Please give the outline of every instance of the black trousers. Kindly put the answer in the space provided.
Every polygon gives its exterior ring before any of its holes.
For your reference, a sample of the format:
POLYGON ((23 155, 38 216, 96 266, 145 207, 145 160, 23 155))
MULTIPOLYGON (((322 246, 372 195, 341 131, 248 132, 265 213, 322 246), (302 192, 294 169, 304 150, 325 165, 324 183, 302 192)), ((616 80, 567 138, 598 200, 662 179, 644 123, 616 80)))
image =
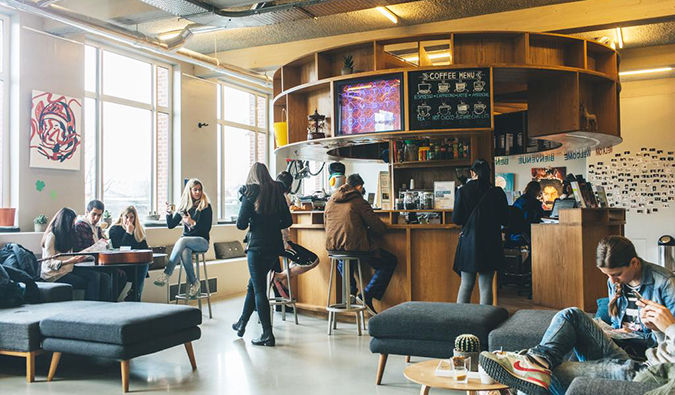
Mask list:
POLYGON ((256 309, 263 329, 271 328, 270 310, 269 301, 267 297, 267 275, 279 261, 278 255, 268 255, 249 250, 247 253, 250 278, 248 286, 241 319, 248 321, 253 313, 256 309))
POLYGON ((73 286, 74 289, 80 289, 85 291, 85 300, 98 301, 111 301, 111 288, 112 282, 110 277, 108 274, 88 268, 84 268, 75 266, 72 271, 61 277, 56 282, 69 284, 73 286))

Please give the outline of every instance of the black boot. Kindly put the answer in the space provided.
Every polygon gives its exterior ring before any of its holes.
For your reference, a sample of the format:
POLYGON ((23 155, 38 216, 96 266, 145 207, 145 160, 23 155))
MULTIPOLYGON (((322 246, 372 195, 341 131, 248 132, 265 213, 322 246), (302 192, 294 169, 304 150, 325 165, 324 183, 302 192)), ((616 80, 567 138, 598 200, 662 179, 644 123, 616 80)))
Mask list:
POLYGON ((247 321, 242 318, 240 318, 236 323, 232 324, 232 328, 237 332, 237 336, 239 337, 243 337, 247 323, 247 321))
POLYGON ((272 331, 272 328, 265 328, 264 327, 262 336, 260 338, 251 340, 252 345, 259 345, 268 346, 272 347, 275 346, 275 338, 272 331))

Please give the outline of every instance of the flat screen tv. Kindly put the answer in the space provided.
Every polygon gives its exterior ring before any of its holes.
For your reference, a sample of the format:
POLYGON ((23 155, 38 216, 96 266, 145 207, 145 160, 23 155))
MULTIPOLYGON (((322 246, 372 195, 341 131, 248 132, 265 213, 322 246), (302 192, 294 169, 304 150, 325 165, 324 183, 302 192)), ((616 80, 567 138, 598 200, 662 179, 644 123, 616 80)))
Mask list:
POLYGON ((387 132, 400 131, 404 129, 404 118, 402 84, 403 76, 399 73, 395 74, 339 81, 335 83, 335 92, 336 136, 353 135, 380 132, 387 132))

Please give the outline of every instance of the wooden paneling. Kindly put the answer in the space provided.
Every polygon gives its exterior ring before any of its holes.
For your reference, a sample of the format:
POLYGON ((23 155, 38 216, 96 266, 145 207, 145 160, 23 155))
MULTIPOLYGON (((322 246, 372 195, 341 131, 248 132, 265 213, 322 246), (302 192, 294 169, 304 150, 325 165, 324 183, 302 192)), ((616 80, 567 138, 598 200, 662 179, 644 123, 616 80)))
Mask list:
POLYGON ((306 98, 307 103, 306 108, 308 112, 304 119, 308 122, 306 116, 314 113, 315 108, 320 114, 327 116, 325 132, 329 132, 333 116, 332 97, 330 94, 331 90, 329 86, 327 88, 314 91, 307 93, 306 98))
POLYGON ((518 41, 515 35, 504 34, 499 36, 490 34, 470 34, 454 33, 453 59, 455 64, 491 64, 514 63, 524 63, 525 58, 515 59, 519 55, 523 55, 523 48, 517 48, 518 41))
POLYGON ((359 47, 354 47, 345 49, 338 52, 331 53, 330 56, 331 76, 340 76, 343 65, 343 57, 351 54, 353 56, 354 66, 354 73, 374 71, 374 43, 369 43, 359 47))
POLYGON ((460 278, 452 269, 459 232, 458 230, 422 230, 412 229, 410 246, 413 265, 411 267, 412 299, 418 301, 428 301, 455 302, 459 288, 460 278))
MULTIPOLYGON (((293 231, 294 240, 300 245, 312 251, 318 255, 321 263, 314 269, 294 278, 296 287, 293 291, 297 298, 299 303, 325 308, 327 302, 328 292, 328 286, 330 275, 330 264, 325 245, 325 233, 323 229, 299 229, 293 231)), ((337 279, 334 278, 332 303, 336 302, 336 293, 339 288, 337 279)))
POLYGON ((585 55, 583 40, 554 36, 549 36, 534 34, 530 34, 529 56, 528 63, 536 65, 561 66, 583 68, 585 55))
POLYGON ((618 106, 616 91, 616 83, 610 81, 580 76, 579 95, 579 102, 585 104, 588 111, 597 116, 597 131, 607 134, 618 135, 617 119, 615 116, 618 106))
POLYGON ((309 115, 307 105, 307 98, 305 94, 293 93, 287 94, 287 107, 288 125, 289 143, 293 143, 306 140, 307 136, 307 116, 309 115))
POLYGON ((579 130, 579 119, 578 78, 577 74, 562 74, 528 82, 528 137, 543 136, 562 132, 579 130))
MULTIPOLYGON (((374 305, 378 312, 385 310, 385 309, 410 300, 411 287, 410 278, 408 274, 410 263, 406 258, 407 247, 406 238, 406 229, 399 230, 388 230, 382 240, 382 247, 396 256, 398 260, 396 269, 382 301, 375 301, 374 305)), ((364 287, 371 277, 372 270, 369 266, 364 264, 361 269, 364 271, 364 287)))

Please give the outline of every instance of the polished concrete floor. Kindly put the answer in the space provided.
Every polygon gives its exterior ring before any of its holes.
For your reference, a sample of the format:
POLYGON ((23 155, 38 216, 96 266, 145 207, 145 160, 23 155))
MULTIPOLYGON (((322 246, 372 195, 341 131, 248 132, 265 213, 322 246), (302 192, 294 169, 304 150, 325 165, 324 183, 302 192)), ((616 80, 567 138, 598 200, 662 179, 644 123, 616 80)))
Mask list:
MULTIPOLYGON (((326 320, 300 315, 298 326, 294 325, 291 314, 284 323, 279 312, 275 314, 275 334, 278 346, 272 348, 251 346, 250 339, 259 336, 260 328, 252 319, 243 340, 238 338, 230 326, 239 316, 243 302, 243 296, 215 303, 212 321, 205 315, 202 327, 202 338, 193 344, 199 370, 192 372, 184 347, 179 347, 131 360, 130 392, 205 394, 275 394, 323 394, 327 395, 370 394, 380 395, 419 394, 420 386, 406 380, 402 373, 405 366, 404 356, 390 356, 381 386, 374 385, 379 355, 371 354, 368 347, 370 339, 366 334, 358 338, 354 324, 339 323, 337 331, 331 336, 326 335, 326 320)), ((32 395, 51 394, 121 394, 120 365, 114 361, 64 355, 53 382, 46 383, 50 354, 38 357, 36 383, 25 384, 25 363, 23 359, 0 356, 0 394, 28 394, 32 395)), ((432 390, 432 392, 453 395, 460 393, 442 390, 432 390)))

